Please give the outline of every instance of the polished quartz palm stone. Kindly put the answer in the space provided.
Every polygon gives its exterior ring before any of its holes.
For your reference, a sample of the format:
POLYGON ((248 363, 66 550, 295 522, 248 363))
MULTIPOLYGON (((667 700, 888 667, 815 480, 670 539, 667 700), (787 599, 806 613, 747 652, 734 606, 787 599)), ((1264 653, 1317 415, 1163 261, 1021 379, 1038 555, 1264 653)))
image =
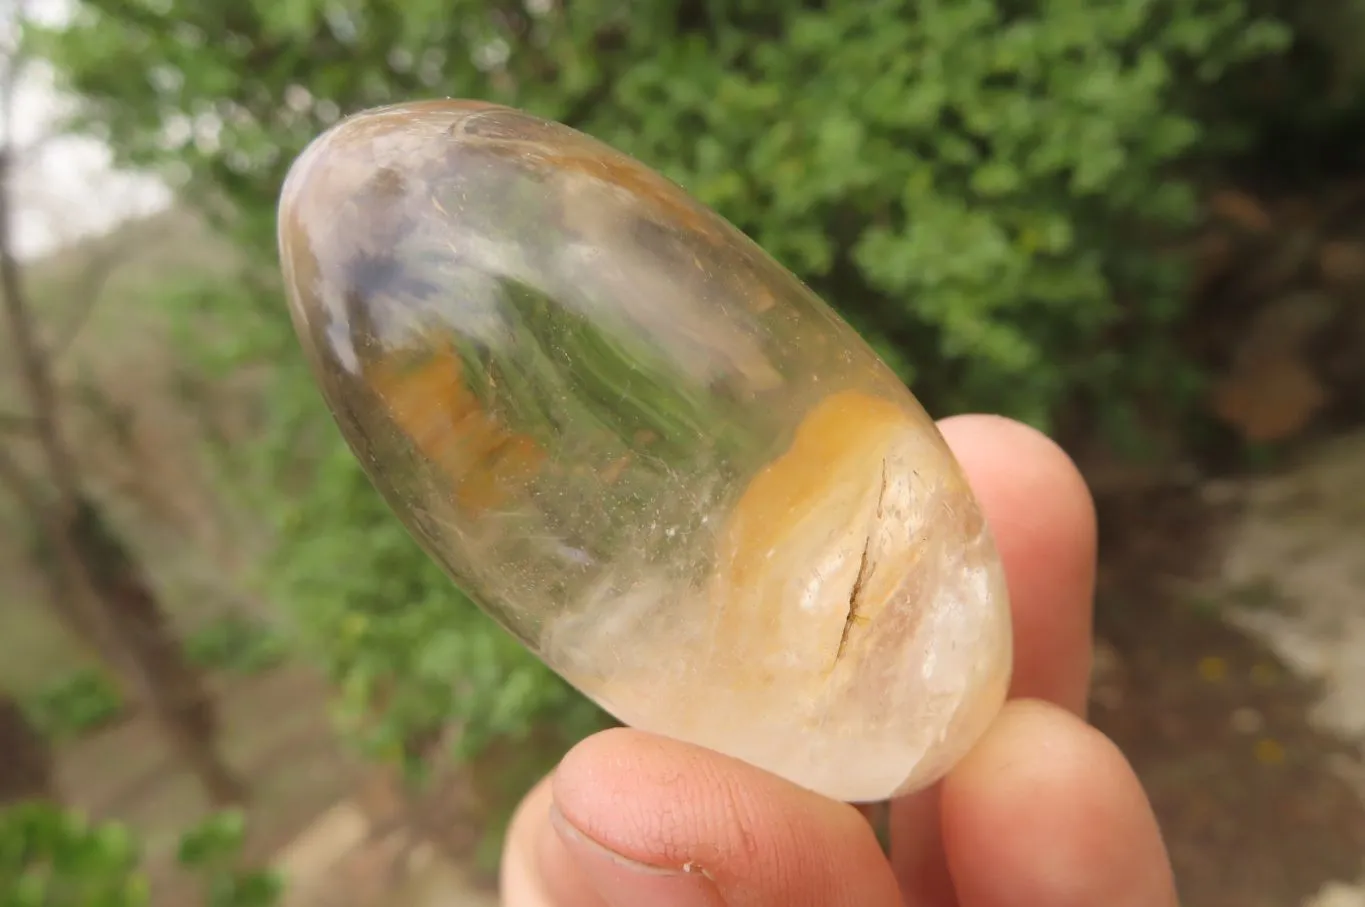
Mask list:
POLYGON ((280 206, 280 246, 293 319, 327 401, 367 474, 421 544, 475 601, 565 678, 625 723, 728 753, 835 799, 872 802, 923 787, 939 777, 974 744, 1003 702, 1012 664, 1006 588, 992 539, 961 471, 930 418, 872 350, 815 295, 738 231, 645 166, 568 127, 487 103, 440 101, 392 106, 346 119, 316 140, 291 168, 280 206))

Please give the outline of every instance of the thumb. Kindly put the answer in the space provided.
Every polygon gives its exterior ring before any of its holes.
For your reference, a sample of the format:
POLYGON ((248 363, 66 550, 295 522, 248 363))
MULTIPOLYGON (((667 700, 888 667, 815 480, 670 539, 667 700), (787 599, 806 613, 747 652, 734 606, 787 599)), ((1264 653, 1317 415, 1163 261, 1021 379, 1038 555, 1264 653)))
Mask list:
MULTIPOLYGON (((508 900, 508 907, 768 907, 900 907, 897 884, 869 825, 853 807, 818 796, 744 763, 693 746, 631 730, 618 728, 589 738, 568 754, 553 777, 530 870, 541 902, 508 900)), ((505 885, 520 884, 505 875, 505 885)))

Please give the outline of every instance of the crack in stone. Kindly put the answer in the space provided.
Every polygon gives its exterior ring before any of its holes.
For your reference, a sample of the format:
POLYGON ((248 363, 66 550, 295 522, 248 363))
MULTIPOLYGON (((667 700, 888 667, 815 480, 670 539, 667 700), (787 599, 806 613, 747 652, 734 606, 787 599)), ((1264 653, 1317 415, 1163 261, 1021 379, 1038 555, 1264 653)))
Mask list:
POLYGON ((858 571, 855 577, 848 596, 848 611, 834 658, 834 664, 838 664, 845 653, 853 627, 860 621, 860 597, 870 570, 870 551, 876 528, 884 514, 883 506, 888 483, 885 458, 881 464, 880 487, 876 510, 876 519, 867 531, 858 571))

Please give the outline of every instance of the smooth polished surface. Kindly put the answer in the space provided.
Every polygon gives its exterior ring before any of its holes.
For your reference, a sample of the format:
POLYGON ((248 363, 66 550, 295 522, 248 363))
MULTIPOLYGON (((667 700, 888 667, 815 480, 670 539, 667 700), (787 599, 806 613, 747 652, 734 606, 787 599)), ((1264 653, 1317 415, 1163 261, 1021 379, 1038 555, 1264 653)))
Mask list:
POLYGON ((928 415, 861 339, 801 283, 736 230, 650 169, 567 127, 480 102, 436 101, 373 110, 344 121, 316 140, 294 165, 280 201, 280 249, 295 324, 328 403, 363 467, 420 543, 480 605, 572 683, 627 724, 726 752, 835 799, 869 802, 924 787, 961 759, 1001 707, 1011 671, 1009 605, 994 543, 961 472, 928 415))

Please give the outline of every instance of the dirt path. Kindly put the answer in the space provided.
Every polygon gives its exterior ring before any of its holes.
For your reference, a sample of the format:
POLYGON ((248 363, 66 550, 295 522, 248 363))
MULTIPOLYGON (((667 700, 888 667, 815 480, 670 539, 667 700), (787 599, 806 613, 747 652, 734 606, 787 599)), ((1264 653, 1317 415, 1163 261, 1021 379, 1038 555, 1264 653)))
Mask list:
MULTIPOLYGON (((306 828, 322 812, 354 789, 364 769, 339 746, 328 723, 323 685, 312 672, 294 666, 262 675, 223 682, 220 695, 224 721, 226 758, 251 784, 246 859, 263 862, 306 828)), ((197 781, 178 763, 148 720, 134 718, 71 745, 61 754, 58 774, 66 801, 97 819, 114 819, 131 824, 145 845, 157 903, 194 903, 177 873, 169 868, 180 832, 210 812, 197 781)))
MULTIPOLYGON (((497 907, 497 897, 466 870, 442 857, 396 820, 396 804, 379 774, 347 755, 328 724, 325 687, 314 674, 297 666, 259 676, 227 681, 221 687, 227 758, 252 785, 245 859, 253 865, 272 863, 286 878, 286 906, 295 907, 497 907)), ((145 845, 155 904, 177 907, 201 903, 199 891, 173 867, 173 853, 181 831, 209 812, 198 784, 176 761, 155 730, 145 720, 133 719, 70 745, 60 758, 61 787, 70 803, 98 819, 116 819, 133 825, 145 845)), ((473 839, 473 830, 456 828, 451 836, 473 839)))
POLYGON ((441 856, 430 844, 420 843, 408 828, 384 829, 376 826, 355 801, 345 801, 325 813, 277 856, 277 865, 287 883, 285 907, 499 907, 497 894, 476 881, 468 870, 441 856))

